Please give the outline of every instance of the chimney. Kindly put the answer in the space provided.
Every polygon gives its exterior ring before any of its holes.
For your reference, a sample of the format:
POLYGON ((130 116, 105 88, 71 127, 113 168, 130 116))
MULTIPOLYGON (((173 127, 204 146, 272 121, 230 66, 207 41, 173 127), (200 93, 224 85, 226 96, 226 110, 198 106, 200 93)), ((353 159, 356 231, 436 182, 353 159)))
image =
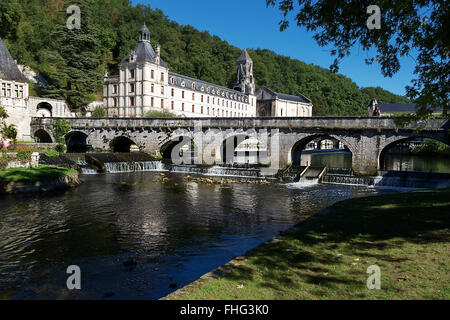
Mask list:
POLYGON ((157 45, 156 50, 156 63, 160 64, 158 63, 160 63, 160 59, 161 47, 160 45, 157 45))

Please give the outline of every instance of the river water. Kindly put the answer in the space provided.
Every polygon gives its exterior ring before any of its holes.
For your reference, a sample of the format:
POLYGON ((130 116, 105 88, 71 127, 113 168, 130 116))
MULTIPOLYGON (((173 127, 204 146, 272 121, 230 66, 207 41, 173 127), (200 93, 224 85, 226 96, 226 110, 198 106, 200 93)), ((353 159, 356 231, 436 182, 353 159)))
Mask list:
POLYGON ((209 185, 187 182, 184 175, 168 174, 169 182, 161 184, 156 173, 129 173, 83 176, 84 183, 77 189, 45 196, 0 198, 0 298, 35 299, 158 299, 195 280, 202 275, 238 256, 320 210, 344 199, 377 193, 377 190, 362 187, 319 185, 306 187, 282 184, 260 185, 251 184, 209 185), (82 271, 81 291, 70 291, 66 290, 67 270, 68 265, 78 265, 82 271))

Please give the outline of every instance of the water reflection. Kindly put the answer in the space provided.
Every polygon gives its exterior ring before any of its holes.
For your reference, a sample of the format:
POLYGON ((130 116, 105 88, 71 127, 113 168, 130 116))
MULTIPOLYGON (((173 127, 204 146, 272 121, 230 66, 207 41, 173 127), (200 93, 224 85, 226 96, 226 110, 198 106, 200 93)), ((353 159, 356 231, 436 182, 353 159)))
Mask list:
POLYGON ((397 154, 387 153, 385 157, 385 163, 384 168, 385 170, 404 171, 419 171, 423 172, 444 173, 450 173, 450 157, 446 156, 426 156, 422 155, 402 154, 397 154))
POLYGON ((77 189, 43 198, 4 198, 0 200, 0 297, 26 299, 41 298, 82 299, 100 299, 107 293, 115 293, 111 298, 124 299, 157 299, 173 291, 169 286, 175 284, 183 286, 216 267, 241 254, 315 212, 341 200, 376 191, 345 186, 317 186, 304 189, 288 188, 284 185, 201 185, 191 182, 186 182, 183 175, 171 174, 171 182, 163 184, 155 181, 159 174, 151 173, 134 173, 132 174, 85 176, 83 185, 77 189), (82 291, 69 292, 65 289, 67 265, 79 265, 82 270, 82 291), (123 265, 131 256, 137 264, 131 268, 123 265))

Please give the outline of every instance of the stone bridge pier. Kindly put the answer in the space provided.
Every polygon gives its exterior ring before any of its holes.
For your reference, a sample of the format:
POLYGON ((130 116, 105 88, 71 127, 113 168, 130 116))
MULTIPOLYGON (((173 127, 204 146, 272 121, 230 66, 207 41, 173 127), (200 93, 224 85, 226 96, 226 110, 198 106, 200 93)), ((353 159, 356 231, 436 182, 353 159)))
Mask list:
MULTIPOLYGON (((418 138, 429 138, 450 144, 448 132, 449 121, 445 119, 433 119, 427 122, 412 123, 404 127, 397 126, 392 118, 366 118, 345 117, 341 118, 255 118, 233 119, 224 118, 180 119, 81 119, 66 118, 72 129, 65 137, 69 150, 88 144, 96 151, 129 152, 131 145, 136 145, 141 151, 154 155, 160 155, 173 161, 182 153, 184 158, 187 150, 194 155, 193 163, 211 165, 216 164, 233 163, 236 150, 240 143, 251 140, 253 144, 257 144, 258 162, 265 168, 273 173, 292 164, 297 165, 301 163, 302 152, 309 143, 321 139, 328 139, 341 142, 352 155, 352 167, 356 175, 375 175, 380 168, 386 151, 396 144, 418 138)), ((32 122, 32 133, 43 135, 48 132, 48 140, 53 140, 52 134, 53 118, 34 118, 32 122)))

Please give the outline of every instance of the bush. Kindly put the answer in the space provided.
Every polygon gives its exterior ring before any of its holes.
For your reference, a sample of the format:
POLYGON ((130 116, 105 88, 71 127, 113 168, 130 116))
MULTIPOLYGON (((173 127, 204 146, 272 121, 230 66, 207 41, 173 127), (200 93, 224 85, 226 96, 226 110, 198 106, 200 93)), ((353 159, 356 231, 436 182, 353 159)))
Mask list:
POLYGON ((57 143, 62 144, 66 143, 65 142, 64 136, 71 131, 71 126, 69 122, 64 119, 57 119, 53 121, 53 126, 52 133, 57 143))
POLYGON ((147 112, 144 117, 147 118, 175 118, 176 116, 176 115, 166 110, 159 111, 157 110, 151 110, 147 112))
POLYGON ((98 107, 97 107, 92 113, 91 117, 94 118, 104 118, 106 117, 106 113, 105 109, 98 107))
POLYGON ((59 153, 59 154, 64 153, 66 152, 67 148, 65 144, 61 143, 60 143, 55 147, 55 151, 59 153))

